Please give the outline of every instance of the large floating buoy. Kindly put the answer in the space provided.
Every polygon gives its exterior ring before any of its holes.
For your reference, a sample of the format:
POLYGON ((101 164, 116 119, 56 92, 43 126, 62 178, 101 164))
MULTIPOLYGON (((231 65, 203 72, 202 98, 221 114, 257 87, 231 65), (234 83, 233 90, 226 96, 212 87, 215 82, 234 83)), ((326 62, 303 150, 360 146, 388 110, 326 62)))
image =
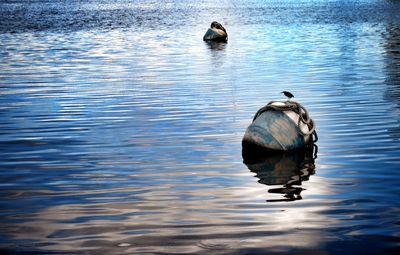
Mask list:
POLYGON ((297 102, 287 100, 289 101, 274 101, 270 102, 265 106, 258 110, 253 119, 253 121, 247 129, 244 135, 242 142, 243 148, 248 147, 258 147, 261 149, 271 151, 289 151, 306 147, 312 145, 317 139, 317 135, 315 129, 315 125, 312 119, 310 118, 306 109, 297 102))
POLYGON ((210 28, 208 29, 203 37, 203 40, 206 41, 210 41, 227 42, 228 37, 227 33, 225 29, 219 22, 213 21, 211 24, 210 28))

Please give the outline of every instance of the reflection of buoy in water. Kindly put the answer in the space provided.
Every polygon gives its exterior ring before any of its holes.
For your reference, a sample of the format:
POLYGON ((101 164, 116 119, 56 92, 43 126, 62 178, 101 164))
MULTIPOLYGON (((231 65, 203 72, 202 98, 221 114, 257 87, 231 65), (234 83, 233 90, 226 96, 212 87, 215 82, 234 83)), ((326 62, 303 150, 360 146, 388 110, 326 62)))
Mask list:
POLYGON ((302 199, 300 193, 304 190, 301 186, 303 181, 307 181, 310 175, 315 174, 315 168, 314 161, 316 157, 317 149, 316 145, 305 149, 288 152, 282 152, 256 156, 257 154, 249 148, 243 148, 242 154, 244 162, 250 171, 255 173, 259 183, 264 184, 269 186, 274 185, 280 185, 280 187, 268 189, 268 193, 276 193, 284 195, 284 199, 266 200, 270 202, 281 201, 292 201, 302 199))
POLYGON ((219 23, 215 21, 214 20, 211 24, 210 28, 207 31, 203 37, 203 40, 206 41, 213 41, 226 42, 228 36, 226 31, 224 27, 219 23))
POLYGON ((312 152, 314 152, 312 147, 307 150, 299 150, 291 152, 283 152, 271 154, 256 158, 250 156, 251 151, 243 151, 243 158, 246 165, 252 172, 256 173, 260 183, 267 185, 298 185, 297 181, 301 181, 308 180, 308 176, 314 173, 314 158, 317 156, 312 152), (303 178, 299 179, 298 175, 303 176, 303 178))
POLYGON ((242 140, 243 147, 251 146, 255 146, 265 150, 278 151, 288 151, 302 148, 315 142, 317 139, 314 122, 313 122, 305 108, 295 101, 287 101, 283 102, 279 101, 272 101, 265 106, 258 110, 251 124, 247 129, 242 140))

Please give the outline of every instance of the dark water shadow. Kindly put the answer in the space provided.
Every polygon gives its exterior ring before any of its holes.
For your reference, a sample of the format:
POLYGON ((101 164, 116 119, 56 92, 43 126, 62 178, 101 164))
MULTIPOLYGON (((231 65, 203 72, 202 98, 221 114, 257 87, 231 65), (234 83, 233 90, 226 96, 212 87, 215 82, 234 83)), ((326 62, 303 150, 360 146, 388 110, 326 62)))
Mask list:
POLYGON ((227 42, 210 41, 204 41, 204 42, 208 47, 209 49, 218 51, 225 50, 226 46, 227 46, 227 42))
MULTIPOLYGON (((396 109, 400 109, 400 23, 388 23, 385 30, 382 34, 382 44, 384 51, 384 60, 385 82, 386 87, 384 94, 384 99, 392 103, 396 109)), ((399 140, 400 138, 400 126, 394 126, 388 129, 388 131, 392 138, 399 140)), ((399 116, 397 114, 397 121, 400 122, 399 116)))
POLYGON ((400 53, 400 24, 387 24, 385 33, 382 35, 383 39, 383 46, 385 53, 384 58, 385 68, 385 72, 386 76, 385 81, 387 88, 384 95, 386 99, 395 103, 400 108, 400 53))
POLYGON ((259 183, 269 186, 281 186, 276 188, 270 188, 267 192, 272 193, 282 194, 284 198, 280 199, 267 200, 267 202, 295 201, 302 199, 301 192, 304 190, 301 186, 303 181, 309 180, 309 177, 315 173, 315 161, 318 147, 314 145, 307 149, 285 152, 266 152, 262 153, 259 149, 252 147, 243 147, 242 154, 244 162, 250 171, 256 174, 259 183))

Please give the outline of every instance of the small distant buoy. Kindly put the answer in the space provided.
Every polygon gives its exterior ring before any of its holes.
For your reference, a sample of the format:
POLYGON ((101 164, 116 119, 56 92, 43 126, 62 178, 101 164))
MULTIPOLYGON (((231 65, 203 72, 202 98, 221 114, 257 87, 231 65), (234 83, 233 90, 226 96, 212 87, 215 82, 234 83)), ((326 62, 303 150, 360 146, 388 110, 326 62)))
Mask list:
POLYGON ((297 149, 300 149, 313 144, 317 139, 317 135, 315 129, 315 125, 312 119, 310 118, 306 109, 297 102, 287 100, 289 101, 274 101, 270 102, 265 106, 258 110, 253 119, 253 121, 247 129, 244 135, 242 142, 243 147, 258 147, 270 151, 289 151, 297 149))
POLYGON ((219 22, 215 21, 214 20, 211 24, 210 28, 207 30, 203 38, 204 41, 210 41, 227 42, 228 37, 227 33, 225 29, 219 22))

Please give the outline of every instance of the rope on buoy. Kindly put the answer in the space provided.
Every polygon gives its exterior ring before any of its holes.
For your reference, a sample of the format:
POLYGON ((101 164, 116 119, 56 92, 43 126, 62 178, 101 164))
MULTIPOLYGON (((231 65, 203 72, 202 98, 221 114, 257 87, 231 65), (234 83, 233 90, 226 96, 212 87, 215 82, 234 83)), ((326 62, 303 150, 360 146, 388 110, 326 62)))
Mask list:
POLYGON ((312 140, 314 143, 318 141, 318 137, 315 129, 315 125, 313 121, 310 117, 307 110, 299 103, 294 101, 288 101, 284 102, 278 101, 271 101, 265 106, 259 109, 256 113, 253 119, 253 123, 263 112, 270 110, 279 111, 292 111, 298 114, 299 115, 299 119, 297 124, 300 130, 303 134, 305 136, 312 135, 313 139, 312 140), (301 130, 301 123, 302 123, 308 126, 309 131, 305 133, 301 130), (284 103, 284 105, 272 105, 275 103, 284 103))

